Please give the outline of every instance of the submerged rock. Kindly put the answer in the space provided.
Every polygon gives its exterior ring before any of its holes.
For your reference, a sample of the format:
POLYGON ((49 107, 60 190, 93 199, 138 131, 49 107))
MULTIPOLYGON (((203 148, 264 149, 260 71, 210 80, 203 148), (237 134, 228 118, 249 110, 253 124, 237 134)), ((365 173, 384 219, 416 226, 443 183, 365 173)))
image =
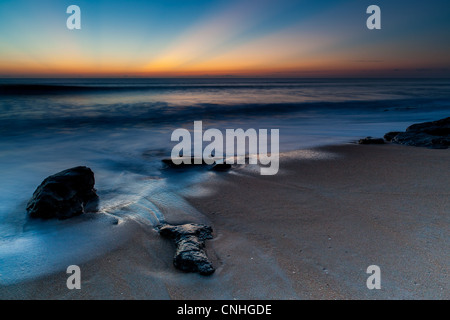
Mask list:
POLYGON ((189 160, 188 163, 174 164, 171 158, 166 158, 161 160, 168 168, 183 169, 192 168, 198 166, 205 167, 209 167, 211 170, 216 171, 224 172, 228 171, 232 169, 232 165, 224 162, 224 159, 217 159, 211 164, 206 163, 204 159, 202 158, 189 157, 185 157, 181 159, 189 160), (195 163, 196 159, 198 163, 195 163))
POLYGON ((191 162, 189 163, 185 163, 177 164, 173 163, 172 159, 170 158, 166 158, 162 160, 161 161, 169 167, 172 168, 184 168, 196 166, 201 165, 207 165, 203 158, 187 157, 183 157, 180 159, 190 160, 185 162, 191 162), (194 162, 196 162, 197 159, 198 164, 194 162))
POLYGON ((223 172, 228 171, 232 169, 232 165, 231 164, 223 163, 218 163, 214 165, 211 170, 216 171, 223 172))
POLYGON ((447 149, 450 145, 450 117, 436 121, 414 124, 407 128, 405 132, 398 133, 395 137, 392 138, 392 142, 405 145, 425 147, 439 149, 447 149))
POLYGON ((212 239, 212 227, 200 224, 187 224, 175 226, 167 224, 159 227, 159 232, 161 236, 173 239, 177 247, 173 262, 175 267, 186 272, 197 272, 203 275, 211 275, 215 270, 207 256, 205 250, 205 240, 212 239))
POLYGON ((384 139, 381 138, 377 138, 367 137, 363 139, 361 139, 357 142, 360 144, 383 144, 385 143, 384 139))
POLYGON ((33 194, 27 205, 27 211, 31 218, 37 218, 50 219, 52 218, 65 219, 80 215, 89 211, 96 211, 99 199, 94 187, 95 183, 94 173, 91 169, 84 166, 80 166, 74 168, 68 169, 48 177, 40 184, 33 194))

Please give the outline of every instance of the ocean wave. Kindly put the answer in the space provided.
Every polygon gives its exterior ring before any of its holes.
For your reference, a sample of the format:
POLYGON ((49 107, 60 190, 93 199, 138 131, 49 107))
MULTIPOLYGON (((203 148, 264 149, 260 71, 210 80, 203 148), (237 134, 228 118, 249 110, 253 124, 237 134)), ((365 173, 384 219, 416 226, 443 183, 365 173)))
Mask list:
POLYGON ((22 112, 4 111, 0 116, 0 133, 5 134, 12 134, 29 131, 51 129, 102 128, 127 127, 141 127, 145 126, 184 123, 196 120, 211 121, 217 121, 231 119, 257 119, 277 116, 281 117, 289 115, 298 114, 305 118, 312 117, 326 119, 327 115, 362 115, 370 113, 386 113, 386 117, 395 115, 399 116, 403 113, 420 110, 429 111, 450 110, 450 104, 447 100, 413 99, 406 100, 364 101, 329 102, 289 103, 275 103, 261 104, 257 103, 229 104, 171 105, 165 102, 133 103, 123 103, 107 105, 90 106, 85 108, 75 105, 57 106, 37 105, 22 112))
POLYGON ((0 96, 47 95, 81 94, 100 93, 117 93, 143 91, 152 92, 214 90, 273 90, 284 89, 288 90, 309 89, 315 90, 320 89, 331 91, 335 94, 348 90, 355 92, 362 90, 366 93, 370 90, 380 90, 385 93, 413 95, 419 92, 429 93, 430 89, 439 93, 448 90, 450 81, 443 79, 335 79, 312 79, 242 78, 167 78, 163 79, 151 78, 122 78, 98 79, 94 78, 84 79, 53 79, 0 79, 0 96))
POLYGON ((213 84, 201 83, 203 84, 193 84, 183 83, 171 84, 150 84, 110 85, 100 84, 85 85, 53 84, 0 84, 0 95, 9 96, 34 95, 52 95, 102 93, 104 92, 109 93, 144 91, 154 92, 194 90, 220 90, 224 89, 231 90, 241 90, 245 89, 258 90, 266 90, 283 88, 286 89, 303 88, 307 84, 299 83, 272 83, 268 84, 240 83, 235 84, 231 83, 213 84))

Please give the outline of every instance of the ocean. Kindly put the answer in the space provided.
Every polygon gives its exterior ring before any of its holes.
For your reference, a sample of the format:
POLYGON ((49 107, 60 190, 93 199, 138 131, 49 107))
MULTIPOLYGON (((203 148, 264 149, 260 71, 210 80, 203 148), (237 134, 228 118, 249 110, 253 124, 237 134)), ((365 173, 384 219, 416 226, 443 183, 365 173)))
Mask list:
POLYGON ((346 143, 368 136, 381 137, 388 131, 401 131, 413 123, 435 120, 450 116, 450 79, 249 79, 245 78, 165 79, 123 79, 0 79, 0 285, 5 285, 63 270, 69 265, 83 263, 120 245, 129 237, 126 221, 131 219, 150 226, 176 218, 185 221, 202 219, 201 215, 182 198, 186 194, 200 194, 211 191, 192 186, 216 173, 203 169, 176 171, 165 168, 161 160, 170 156, 171 150, 176 143, 171 141, 171 132, 178 128, 193 129, 193 122, 202 120, 204 128, 231 129, 280 129, 280 151, 305 150, 324 145, 346 143), (44 178, 59 171, 84 164, 95 172, 97 189, 101 200, 100 214, 63 221, 30 221, 26 215, 26 203, 44 178), (110 223, 118 218, 119 224, 110 223))

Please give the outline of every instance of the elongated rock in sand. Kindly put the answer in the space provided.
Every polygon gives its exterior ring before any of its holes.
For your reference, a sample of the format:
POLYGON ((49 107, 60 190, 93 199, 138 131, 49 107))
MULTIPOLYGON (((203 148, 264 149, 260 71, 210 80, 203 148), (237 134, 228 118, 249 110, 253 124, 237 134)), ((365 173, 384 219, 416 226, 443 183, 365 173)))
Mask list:
POLYGON ((215 270, 207 256, 205 250, 205 240, 212 239, 212 227, 200 224, 187 224, 175 226, 166 224, 159 228, 159 232, 161 236, 173 239, 177 247, 173 262, 175 267, 186 272, 197 272, 203 275, 211 275, 215 270))
POLYGON ((377 138, 367 137, 363 139, 361 139, 357 142, 360 144, 383 144, 385 143, 383 139, 381 138, 377 138))
POLYGON ((80 215, 88 211, 96 211, 98 204, 98 196, 94 187, 95 182, 94 175, 91 169, 84 166, 80 166, 74 168, 68 169, 48 177, 40 184, 33 194, 27 205, 27 211, 30 217, 48 219, 52 218, 65 219, 80 215))

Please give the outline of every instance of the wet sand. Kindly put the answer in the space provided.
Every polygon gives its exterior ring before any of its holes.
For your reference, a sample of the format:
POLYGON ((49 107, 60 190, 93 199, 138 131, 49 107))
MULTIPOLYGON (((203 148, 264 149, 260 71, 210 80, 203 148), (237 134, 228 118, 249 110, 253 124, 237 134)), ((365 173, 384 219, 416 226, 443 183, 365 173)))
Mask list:
POLYGON ((163 239, 152 229, 129 220, 134 236, 118 249, 100 258, 80 266, 82 271, 82 290, 68 290, 66 286, 67 275, 64 271, 28 282, 0 287, 0 299, 449 299, 450 233, 450 151, 390 145, 368 146, 348 144, 286 154, 281 159, 279 175, 273 176, 259 176, 259 170, 240 168, 228 173, 211 173, 208 181, 200 186, 207 191, 198 196, 190 196, 186 199, 205 216, 205 221, 211 223, 214 229, 214 239, 207 241, 207 251, 217 269, 214 275, 208 277, 176 271, 171 263, 175 247, 169 240, 163 239), (381 290, 368 290, 366 268, 371 265, 378 265, 381 269, 381 290))

